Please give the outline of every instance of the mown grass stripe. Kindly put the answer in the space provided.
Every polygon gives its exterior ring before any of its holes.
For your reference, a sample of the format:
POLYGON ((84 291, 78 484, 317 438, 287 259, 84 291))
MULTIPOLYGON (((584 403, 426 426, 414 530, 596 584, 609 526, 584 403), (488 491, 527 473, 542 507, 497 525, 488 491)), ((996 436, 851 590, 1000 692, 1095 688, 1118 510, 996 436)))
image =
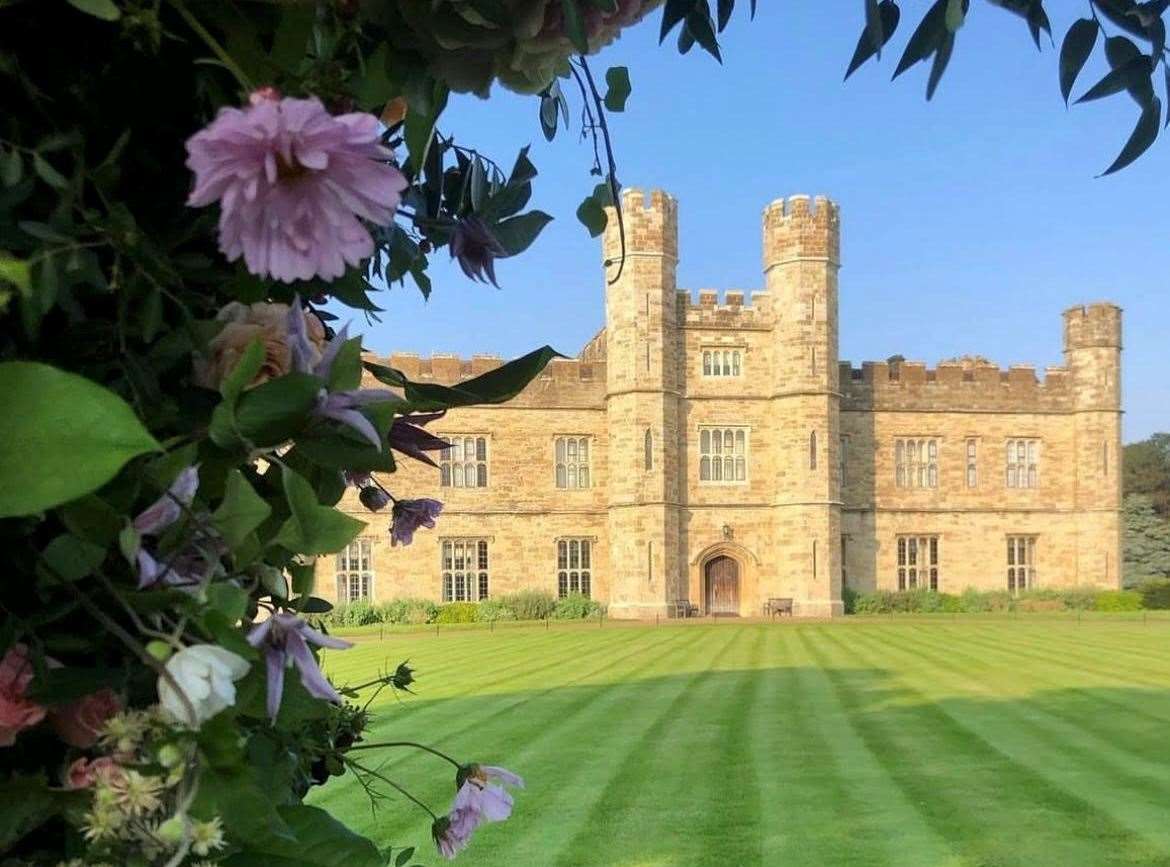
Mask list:
MULTIPOLYGON (((860 637, 863 646, 867 639, 887 658, 900 655, 904 660, 894 693, 878 706, 860 713, 859 720, 896 775, 921 804, 924 814, 941 832, 950 834, 957 849, 980 864, 1080 863, 1078 853, 1089 847, 1099 852, 1100 864, 1170 863, 1170 856, 1162 845, 1118 822, 1114 816, 1020 760, 1026 755, 1012 746, 1006 729, 1000 728, 987 737, 970 720, 972 711, 955 700, 931 700, 930 694, 916 685, 916 675, 929 682, 931 675, 921 676, 921 669, 937 668, 906 645, 907 631, 887 629, 860 637), (987 832, 991 828, 1016 824, 1032 829, 1029 834, 1009 841, 987 832), (886 758, 897 756, 901 763, 886 758)), ((845 647, 840 636, 824 632, 826 638, 845 647)), ((1006 700, 994 709, 1009 716, 1006 700)), ((841 681, 840 673, 828 668, 830 676, 841 681)), ((988 727, 990 716, 983 716, 983 726, 988 727)))

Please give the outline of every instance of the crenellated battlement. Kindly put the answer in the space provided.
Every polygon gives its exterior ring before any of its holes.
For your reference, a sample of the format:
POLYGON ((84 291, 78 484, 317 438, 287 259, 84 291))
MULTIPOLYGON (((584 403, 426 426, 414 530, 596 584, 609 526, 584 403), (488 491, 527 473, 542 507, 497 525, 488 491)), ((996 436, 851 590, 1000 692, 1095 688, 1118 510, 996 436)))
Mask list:
MULTIPOLYGON (((659 254, 677 262, 678 254, 677 203, 673 197, 661 190, 651 190, 648 196, 641 188, 624 188, 621 193, 622 221, 624 228, 627 255, 640 253, 659 254)), ((607 208, 608 219, 603 241, 603 255, 606 260, 618 259, 622 253, 621 235, 615 209, 607 208)))
POLYGON ((773 201, 763 210, 763 265, 765 272, 777 265, 808 259, 826 260, 834 264, 840 264, 840 212, 837 204, 824 196, 795 195, 773 201))
POLYGON ((1066 351, 1077 349, 1094 348, 1121 348, 1121 308, 1109 302, 1097 302, 1089 304, 1074 306, 1063 312, 1064 328, 1064 346, 1066 351))
POLYGON ((839 380, 843 398, 843 410, 893 410, 1036 411, 1066 411, 1072 408, 1073 393, 1069 370, 1064 367, 1046 367, 1043 378, 1038 378, 1035 367, 1027 364, 1015 364, 1005 369, 990 363, 965 364, 957 362, 943 362, 933 368, 917 361, 864 362, 859 369, 844 361, 839 363, 839 380))
POLYGON ((677 325, 687 327, 715 327, 733 330, 740 329, 760 330, 770 328, 773 323, 772 297, 768 292, 761 290, 751 292, 735 289, 724 290, 721 304, 719 291, 714 289, 700 289, 697 297, 689 290, 679 290, 677 294, 676 311, 677 325))

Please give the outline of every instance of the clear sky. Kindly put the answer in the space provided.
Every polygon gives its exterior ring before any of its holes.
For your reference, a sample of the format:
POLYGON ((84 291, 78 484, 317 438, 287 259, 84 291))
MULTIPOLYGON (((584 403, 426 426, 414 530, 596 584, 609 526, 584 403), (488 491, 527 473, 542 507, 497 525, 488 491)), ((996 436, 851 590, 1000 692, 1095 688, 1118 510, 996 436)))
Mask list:
MULTIPOLYGON (((762 2, 756 22, 748 23, 745 0, 722 39, 723 67, 697 48, 685 57, 657 41, 659 11, 591 61, 599 77, 608 65, 628 65, 634 88, 625 114, 611 117, 621 181, 628 186, 664 188, 678 198, 680 211, 680 289, 761 287, 760 212, 771 199, 795 193, 827 194, 842 208, 841 358, 855 363, 898 355, 931 363, 960 353, 980 353, 998 363, 1061 364, 1061 310, 1075 303, 1108 298, 1124 308, 1124 398, 1126 442, 1170 426, 1170 131, 1137 163, 1108 179, 1093 177, 1111 163, 1136 122, 1137 108, 1125 95, 1065 110, 1057 84, 1055 48, 1036 53, 1024 22, 985 3, 973 4, 946 76, 930 104, 924 98, 927 64, 889 81, 904 42, 928 4, 903 2, 903 30, 877 66, 869 64, 841 83, 861 26, 860 2, 762 2), (844 30, 824 10, 857 7, 844 30)), ((510 358, 547 342, 571 356, 604 324, 599 245, 574 218, 575 207, 592 185, 589 148, 579 142, 579 100, 573 99, 574 128, 548 145, 539 131, 537 98, 497 91, 491 101, 455 98, 441 126, 509 167, 518 148, 530 142, 538 170, 532 204, 557 217, 525 255, 497 264, 501 290, 471 282, 443 259, 433 263, 434 294, 426 304, 411 284, 380 295, 384 321, 367 331, 366 346, 376 351, 491 353, 510 358)), ((1049 5, 1058 44, 1074 12, 1064 2, 1049 5)), ((1074 95, 1104 74, 1095 56, 1074 95)))

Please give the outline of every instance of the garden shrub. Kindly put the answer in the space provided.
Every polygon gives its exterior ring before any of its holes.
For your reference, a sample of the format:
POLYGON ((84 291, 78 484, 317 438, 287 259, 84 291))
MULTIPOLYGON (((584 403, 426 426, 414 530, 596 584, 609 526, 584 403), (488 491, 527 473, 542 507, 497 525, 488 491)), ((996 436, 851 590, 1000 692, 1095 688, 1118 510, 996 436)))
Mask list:
POLYGON ((470 602, 451 602, 440 606, 434 619, 434 623, 447 624, 462 624, 478 622, 478 604, 470 602))
POLYGON ((1043 597, 1036 597, 1025 597, 1018 599, 1015 605, 1015 610, 1032 613, 1062 611, 1067 610, 1063 598, 1043 597))
POLYGON ((861 594, 857 591, 848 587, 843 587, 842 591, 843 611, 846 615, 855 613, 857 600, 861 594))
POLYGON ((583 619, 599 614, 602 609, 600 604, 589 597, 579 593, 570 593, 565 597, 558 600, 555 604, 553 615, 556 619, 565 620, 583 619))
POLYGON ((1091 610, 1095 609, 1097 595, 1103 591, 1090 587, 1072 588, 1062 591, 1063 598, 1066 609, 1071 610, 1091 610))
POLYGON ((1142 594, 1133 590, 1103 590, 1096 593, 1094 609, 1098 611, 1137 611, 1142 609, 1142 594))
POLYGON ((394 624, 411 624, 415 625, 428 624, 434 622, 439 607, 430 600, 417 598, 402 598, 383 604, 380 609, 382 614, 382 621, 394 624))
POLYGON ((1163 610, 1170 609, 1170 580, 1156 580, 1147 582, 1134 589, 1142 596, 1142 606, 1147 609, 1156 610, 1163 610))
POLYGON ((556 598, 551 594, 545 592, 533 590, 523 590, 500 597, 500 602, 512 611, 516 620, 543 620, 551 616, 557 604, 556 598))
POLYGON ((516 620, 516 614, 502 600, 494 599, 483 600, 479 603, 478 618, 479 622, 486 622, 509 621, 516 620))

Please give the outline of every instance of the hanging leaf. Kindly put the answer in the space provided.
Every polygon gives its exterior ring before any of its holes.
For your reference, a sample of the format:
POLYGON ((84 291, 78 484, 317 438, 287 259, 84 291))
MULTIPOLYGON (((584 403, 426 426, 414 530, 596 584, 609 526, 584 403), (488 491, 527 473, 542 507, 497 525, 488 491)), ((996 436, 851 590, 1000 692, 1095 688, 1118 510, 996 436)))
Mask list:
POLYGON ((0 419, 0 517, 34 514, 88 494, 108 482, 126 462, 139 455, 161 449, 123 398, 87 379, 37 362, 0 362, 0 394, 4 394, 4 410, 0 419))
POLYGON ((705 3, 701 3, 686 19, 686 28, 697 43, 715 58, 718 62, 722 62, 721 54, 718 45, 714 24, 711 18, 710 12, 705 3))
POLYGON ((681 22, 686 18, 695 7, 699 0, 667 0, 664 7, 662 22, 660 30, 660 44, 664 41, 667 35, 681 22))
POLYGON ((1134 0, 1091 0, 1092 4, 1112 23, 1129 33, 1142 38, 1146 36, 1145 29, 1138 17, 1130 14, 1136 7, 1134 0))
POLYGON ((1076 101, 1077 104, 1098 99, 1140 86, 1141 82, 1149 83, 1150 67, 1148 58, 1143 55, 1139 55, 1126 63, 1113 69, 1076 101))
POLYGON ((1038 50, 1042 50, 1040 40, 1041 31, 1047 33, 1051 42, 1052 36, 1051 25, 1046 12, 1043 7, 1041 0, 1035 0, 1028 12, 1027 21, 1031 35, 1038 50))
POLYGON ((945 23, 947 31, 952 34, 956 33, 964 25, 967 10, 965 0, 948 0, 945 15, 945 23))
POLYGON ((523 252, 531 245, 542 230, 554 218, 538 209, 521 215, 505 219, 492 227, 492 231, 508 256, 513 256, 523 252))
POLYGON ((627 66, 615 66, 608 69, 605 76, 608 88, 604 100, 605 109, 612 112, 621 112, 625 110, 626 102, 631 92, 631 84, 627 66))
POLYGON ((271 513, 271 508, 267 502, 258 495, 240 470, 234 468, 227 476, 223 501, 213 514, 212 519, 214 525, 230 548, 235 549, 242 545, 249 535, 267 519, 271 513))
POLYGON ((1095 46, 1099 31, 1099 27, 1094 19, 1077 19, 1069 29, 1064 38, 1060 53, 1059 67, 1060 89, 1067 106, 1072 88, 1095 46))
POLYGON ((734 4, 735 0, 718 0, 717 7, 717 27, 720 34, 726 28, 734 8, 734 4))
POLYGON ((1124 37, 1110 37, 1105 41, 1105 54, 1111 68, 1116 69, 1132 64, 1140 70, 1143 59, 1146 65, 1145 73, 1133 75, 1131 83, 1126 86, 1126 90, 1139 106, 1144 108, 1154 96, 1152 77, 1154 62, 1152 58, 1145 57, 1138 47, 1130 40, 1124 37))
POLYGON ((869 45, 880 61, 880 53, 888 38, 883 20, 881 8, 878 0, 865 0, 865 29, 862 36, 867 40, 869 45))
POLYGON ((587 229, 591 237, 597 237, 605 230, 608 220, 606 213, 592 193, 582 201, 576 211, 577 218, 587 229))
POLYGON ((70 5, 87 14, 105 21, 117 21, 121 16, 121 11, 112 0, 66 0, 70 5))
MULTIPOLYGON (((878 7, 882 22, 883 40, 883 46, 892 38, 900 20, 900 9, 893 0, 883 0, 878 7)), ((846 80, 862 65, 877 53, 871 42, 870 34, 868 29, 862 32, 845 76, 846 80)))
POLYGON ((946 10, 950 0, 937 0, 921 21, 910 38, 892 78, 896 78, 912 66, 928 57, 937 49, 947 32, 946 23, 946 10))
POLYGON ((1109 175, 1129 165, 1144 153, 1153 143, 1157 138, 1161 117, 1161 99, 1153 97, 1142 113, 1129 139, 1116 160, 1101 176, 1109 175))
POLYGON ((67 188, 69 183, 67 178, 58 171, 46 160, 39 154, 33 154, 33 165, 35 173, 47 184, 56 189, 63 189, 67 188))
POLYGON ((322 380, 307 374, 291 373, 265 383, 247 392, 241 398, 235 410, 237 431, 248 441, 257 446, 270 446, 277 445, 295 436, 307 423, 323 385, 322 380))
POLYGON ((935 53, 930 74, 928 80, 926 95, 927 101, 931 100, 949 62, 953 52, 955 37, 953 33, 948 33, 944 38, 935 53))

